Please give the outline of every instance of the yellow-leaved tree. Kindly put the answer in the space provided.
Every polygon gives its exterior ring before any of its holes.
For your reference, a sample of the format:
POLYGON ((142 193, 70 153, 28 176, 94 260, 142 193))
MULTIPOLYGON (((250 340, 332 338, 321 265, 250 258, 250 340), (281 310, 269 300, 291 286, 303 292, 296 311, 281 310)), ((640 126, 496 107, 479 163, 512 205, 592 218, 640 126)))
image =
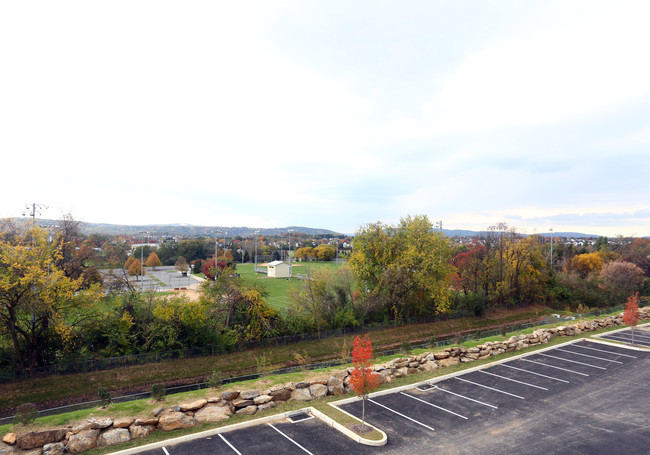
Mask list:
POLYGON ((57 265, 62 255, 59 244, 48 242, 46 233, 38 227, 20 230, 5 222, 0 229, 0 334, 8 338, 12 347, 17 369, 24 370, 52 363, 56 359, 57 349, 72 347, 78 334, 88 325, 96 321, 100 316, 95 303, 101 296, 99 285, 92 285, 84 290, 83 278, 74 279, 67 276, 57 265))

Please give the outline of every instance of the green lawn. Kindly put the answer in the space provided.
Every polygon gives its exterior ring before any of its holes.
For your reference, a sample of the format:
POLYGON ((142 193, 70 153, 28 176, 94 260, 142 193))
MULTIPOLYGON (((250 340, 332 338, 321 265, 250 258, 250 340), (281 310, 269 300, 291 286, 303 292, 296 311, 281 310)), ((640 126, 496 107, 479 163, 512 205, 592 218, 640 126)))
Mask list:
POLYGON ((301 263, 292 263, 292 279, 290 280, 279 278, 269 278, 264 274, 254 272, 254 264, 237 264, 236 270, 241 276, 260 284, 267 290, 269 294, 265 299, 268 304, 276 310, 282 312, 286 310, 290 304, 288 292, 290 288, 302 289, 304 285, 303 281, 295 277, 296 274, 305 274, 311 271, 326 268, 335 269, 341 266, 341 263, 329 262, 315 262, 301 263))

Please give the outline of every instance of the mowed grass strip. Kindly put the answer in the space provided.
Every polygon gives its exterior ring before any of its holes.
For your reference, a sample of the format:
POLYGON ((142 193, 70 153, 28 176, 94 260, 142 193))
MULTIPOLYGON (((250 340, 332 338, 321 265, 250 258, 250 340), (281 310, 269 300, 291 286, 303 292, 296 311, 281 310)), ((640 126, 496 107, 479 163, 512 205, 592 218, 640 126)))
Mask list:
MULTIPOLYGON (((0 385, 0 408, 12 408, 24 402, 41 403, 76 398, 80 401, 96 400, 99 387, 120 392, 114 395, 138 391, 149 391, 153 383, 165 383, 169 385, 198 382, 202 378, 207 378, 214 370, 221 371, 224 377, 236 376, 256 372, 256 358, 266 357, 268 370, 296 364, 295 354, 298 353, 310 363, 340 358, 344 347, 351 349, 355 334, 344 336, 269 347, 206 357, 175 360, 153 364, 139 365, 109 370, 24 380, 0 385)), ((368 333, 376 351, 399 347, 403 342, 418 343, 427 341, 434 335, 438 337, 457 333, 462 331, 483 329, 535 319, 552 312, 548 307, 535 306, 491 313, 481 318, 464 318, 389 328, 368 333)))

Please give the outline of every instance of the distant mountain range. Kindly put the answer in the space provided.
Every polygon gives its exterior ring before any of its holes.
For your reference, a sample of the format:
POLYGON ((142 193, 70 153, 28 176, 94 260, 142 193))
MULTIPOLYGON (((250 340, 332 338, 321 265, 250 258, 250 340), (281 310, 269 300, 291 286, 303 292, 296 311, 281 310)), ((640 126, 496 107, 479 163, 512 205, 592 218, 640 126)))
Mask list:
MULTIPOLYGON (((344 234, 326 229, 297 226, 292 226, 273 228, 234 227, 214 226, 197 226, 179 223, 169 224, 135 225, 124 225, 101 223, 93 223, 81 222, 81 229, 83 233, 89 235, 94 233, 112 235, 125 235, 136 236, 143 231, 153 235, 164 235, 189 237, 204 236, 208 237, 213 236, 218 229, 229 236, 253 236, 257 230, 259 234, 268 236, 284 234, 290 231, 307 235, 324 235, 339 236, 344 234)), ((488 231, 477 231, 457 229, 443 229, 443 233, 450 237, 475 237, 485 235, 488 231)), ((584 238, 596 238, 599 236, 574 232, 554 232, 553 237, 584 238)), ((38 224, 42 226, 49 226, 58 224, 58 220, 42 219, 37 219, 38 224)), ((537 234, 544 237, 550 237, 552 233, 547 232, 537 234)), ((15 218, 21 222, 32 222, 27 218, 15 218)))

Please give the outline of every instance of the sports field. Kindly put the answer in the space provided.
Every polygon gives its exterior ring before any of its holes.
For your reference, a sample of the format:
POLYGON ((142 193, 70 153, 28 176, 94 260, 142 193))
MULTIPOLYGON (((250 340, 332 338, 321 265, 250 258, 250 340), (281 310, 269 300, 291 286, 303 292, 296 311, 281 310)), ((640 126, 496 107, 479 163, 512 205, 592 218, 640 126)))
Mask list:
MULTIPOLYGON (((269 278, 264 274, 254 272, 254 264, 237 264, 236 270, 241 276, 259 283, 267 290, 269 294, 265 299, 270 306, 279 311, 283 311, 287 309, 290 304, 288 292, 290 288, 302 289, 304 285, 303 280, 296 278, 296 274, 307 274, 312 271, 324 268, 335 269, 339 268, 344 263, 328 262, 307 262, 303 263, 297 262, 292 262, 292 276, 291 280, 279 278, 269 278)), ((258 268, 266 269, 262 264, 258 264, 258 268)))

